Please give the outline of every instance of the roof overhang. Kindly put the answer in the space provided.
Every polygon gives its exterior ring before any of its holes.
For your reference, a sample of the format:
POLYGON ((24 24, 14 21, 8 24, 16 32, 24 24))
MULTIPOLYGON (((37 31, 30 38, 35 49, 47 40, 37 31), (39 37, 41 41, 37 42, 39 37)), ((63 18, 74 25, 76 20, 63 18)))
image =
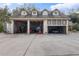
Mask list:
POLYGON ((65 20, 70 20, 70 18, 9 18, 12 20, 45 20, 50 19, 54 20, 55 19, 60 20, 58 19, 65 20))

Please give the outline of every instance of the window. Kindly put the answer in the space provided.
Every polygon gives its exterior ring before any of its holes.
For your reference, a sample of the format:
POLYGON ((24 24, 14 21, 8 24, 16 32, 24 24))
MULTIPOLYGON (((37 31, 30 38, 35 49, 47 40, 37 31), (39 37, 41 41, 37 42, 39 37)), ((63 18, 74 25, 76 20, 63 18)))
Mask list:
POLYGON ((48 15, 48 12, 47 11, 43 11, 43 15, 46 16, 48 15))
POLYGON ((54 25, 52 26, 56 25, 56 20, 54 19, 52 20, 48 20, 48 25, 50 26, 54 25))
POLYGON ((63 21, 64 25, 66 25, 66 21, 65 20, 63 21))
POLYGON ((59 12, 58 11, 54 11, 53 14, 54 16, 58 16, 59 14, 59 12))
POLYGON ((62 22, 62 25, 66 25, 66 21, 64 20, 60 21, 62 22))
POLYGON ((57 20, 57 25, 60 26, 61 24, 61 20, 57 20))
POLYGON ((48 22, 48 25, 51 25, 51 20, 48 20, 47 24, 48 22))
POLYGON ((33 14, 36 14, 36 12, 33 12, 33 14))
POLYGON ((26 11, 22 11, 21 14, 22 15, 27 15, 27 12, 26 11))
POLYGON ((33 15, 37 15, 37 11, 33 11, 32 14, 33 15))
POLYGON ((54 20, 56 19, 52 20, 52 24, 55 25, 56 25, 56 20, 54 20))

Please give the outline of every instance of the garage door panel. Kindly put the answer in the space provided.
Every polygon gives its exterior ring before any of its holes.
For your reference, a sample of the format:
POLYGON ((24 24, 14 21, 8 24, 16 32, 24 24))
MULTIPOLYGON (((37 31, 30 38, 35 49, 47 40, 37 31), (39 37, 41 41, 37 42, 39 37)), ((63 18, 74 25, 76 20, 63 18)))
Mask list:
POLYGON ((48 26, 48 33, 54 33, 65 34, 66 32, 66 27, 64 26, 48 26))

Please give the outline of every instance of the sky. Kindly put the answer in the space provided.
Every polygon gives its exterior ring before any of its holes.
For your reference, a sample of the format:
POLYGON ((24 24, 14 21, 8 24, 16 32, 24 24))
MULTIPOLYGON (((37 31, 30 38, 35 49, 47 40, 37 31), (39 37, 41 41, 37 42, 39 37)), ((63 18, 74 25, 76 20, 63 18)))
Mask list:
POLYGON ((79 3, 79 0, 0 0, 0 3, 39 3, 37 2, 42 3, 79 3))
MULTIPOLYGON (((26 5, 30 4, 41 10, 46 9, 51 10, 58 9, 62 11, 63 12, 67 12, 71 9, 78 9, 79 7, 79 3, 26 3, 26 5)), ((10 10, 12 10, 16 8, 17 7, 23 7, 21 6, 25 3, 0 3, 0 7, 3 8, 4 8, 6 4, 10 10)))
MULTIPOLYGON (((46 9, 50 10, 51 9, 50 6, 55 5, 58 3, 26 3, 26 5, 30 5, 31 4, 33 6, 34 6, 39 9, 46 9)), ((0 7, 4 8, 5 6, 6 5, 7 5, 9 9, 15 9, 16 7, 20 7, 25 3, 0 3, 0 7)))

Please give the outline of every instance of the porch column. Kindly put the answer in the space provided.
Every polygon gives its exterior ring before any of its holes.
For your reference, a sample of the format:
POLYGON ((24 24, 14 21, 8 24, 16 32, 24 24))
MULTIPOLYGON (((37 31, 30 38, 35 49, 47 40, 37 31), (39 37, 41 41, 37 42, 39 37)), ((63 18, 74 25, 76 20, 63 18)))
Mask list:
POLYGON ((66 22, 66 34, 68 34, 68 19, 66 22))
POLYGON ((30 34, 30 20, 27 20, 27 33, 30 34))
POLYGON ((10 31, 13 35, 14 31, 14 20, 11 20, 11 29, 10 31))
POLYGON ((49 33, 48 32, 47 28, 48 30, 47 23, 47 19, 43 21, 43 33, 45 34, 49 33))

